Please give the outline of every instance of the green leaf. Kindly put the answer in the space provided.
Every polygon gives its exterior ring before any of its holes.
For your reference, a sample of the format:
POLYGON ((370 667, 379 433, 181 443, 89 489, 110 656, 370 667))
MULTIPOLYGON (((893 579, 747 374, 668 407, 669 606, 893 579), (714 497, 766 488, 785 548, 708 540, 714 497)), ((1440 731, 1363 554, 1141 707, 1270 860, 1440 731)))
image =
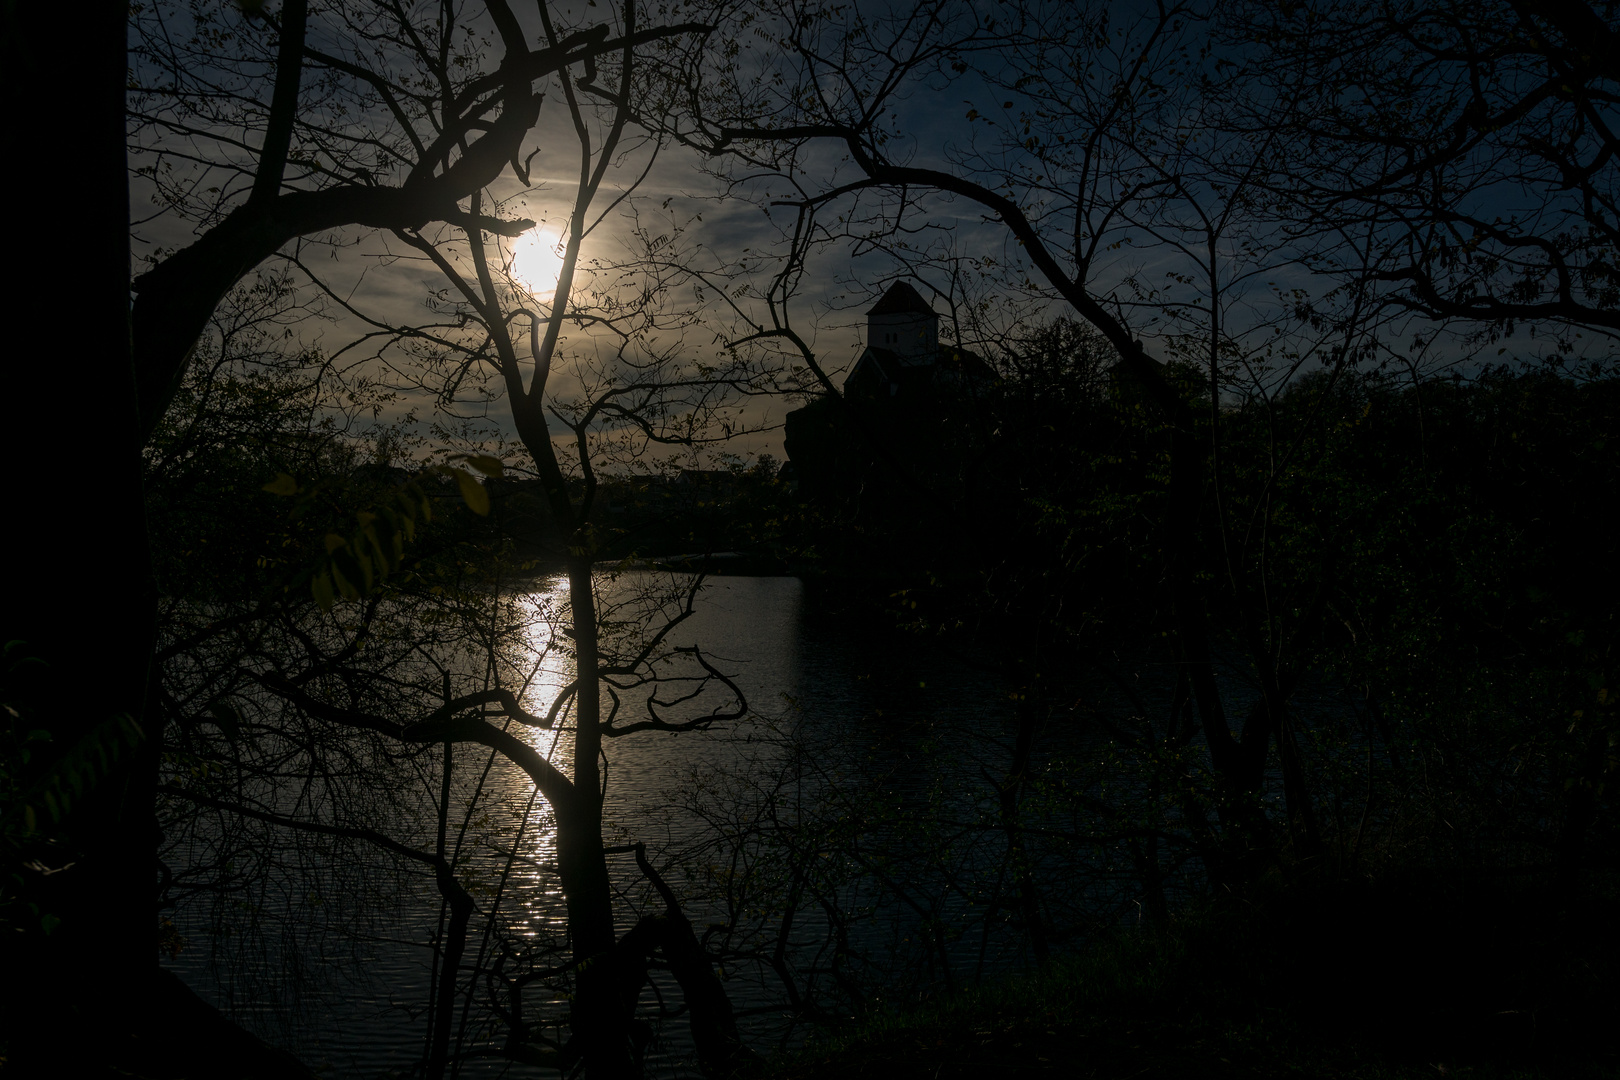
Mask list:
POLYGON ((279 496, 292 496, 299 493, 299 486, 293 477, 285 473, 280 473, 273 481, 263 486, 262 490, 279 496))
POLYGON ((479 482, 469 473, 460 469, 453 469, 461 494, 468 508, 480 516, 487 516, 490 511, 490 500, 487 492, 479 482))
POLYGON ((330 611, 335 602, 335 598, 332 577, 325 572, 315 575, 311 583, 312 593, 316 602, 323 612, 330 611))
MULTIPOLYGON (((331 574, 338 593, 342 598, 350 600, 358 600, 362 594, 360 590, 351 580, 350 576, 334 566, 331 574)), ((352 576, 357 580, 360 576, 357 572, 352 576)))
POLYGON ((368 541, 372 550, 375 554, 376 563, 380 576, 385 576, 392 567, 388 552, 379 536, 378 531, 374 524, 368 524, 362 531, 363 538, 368 541))
POLYGON ((359 600, 367 590, 366 575, 354 553, 344 549, 332 555, 329 565, 337 590, 342 597, 349 600, 359 600))
POLYGON ((209 708, 209 713, 214 720, 216 725, 225 736, 230 743, 235 744, 240 738, 240 715, 231 705, 224 701, 216 701, 209 708))
POLYGON ((504 471, 502 462, 496 457, 489 455, 468 455, 465 460, 469 466, 486 476, 495 477, 501 477, 504 471))

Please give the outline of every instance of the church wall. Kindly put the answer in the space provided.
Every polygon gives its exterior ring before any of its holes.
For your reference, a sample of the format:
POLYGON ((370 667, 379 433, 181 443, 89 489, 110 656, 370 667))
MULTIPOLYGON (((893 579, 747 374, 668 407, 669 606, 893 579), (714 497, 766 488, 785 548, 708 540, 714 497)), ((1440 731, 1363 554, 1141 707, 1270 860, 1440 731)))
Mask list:
POLYGON ((902 312, 892 314, 868 316, 868 345, 890 350, 904 357, 932 362, 938 350, 938 320, 936 316, 921 313, 902 312))

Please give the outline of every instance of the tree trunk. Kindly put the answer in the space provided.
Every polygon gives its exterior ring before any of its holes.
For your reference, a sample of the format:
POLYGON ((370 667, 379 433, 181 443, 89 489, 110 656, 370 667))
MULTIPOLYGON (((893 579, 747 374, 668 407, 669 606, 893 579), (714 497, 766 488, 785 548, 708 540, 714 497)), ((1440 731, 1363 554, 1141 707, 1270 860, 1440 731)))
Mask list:
POLYGON ((106 1025, 100 997, 85 990, 90 972, 103 984, 146 988, 156 975, 155 844, 154 792, 159 723, 148 707, 148 678, 155 632, 155 606, 145 525, 128 313, 130 261, 124 120, 126 12, 120 5, 101 5, 70 16, 48 5, 7 4, 4 13, 3 74, 9 100, 37 104, 15 111, 9 169, 13 191, 51 213, 53 224, 36 223, 24 257, 9 259, 9 295, 28 304, 28 324, 15 329, 6 374, 6 457, 26 478, 10 519, 13 570, 0 631, 46 663, 33 722, 52 735, 18 781, 40 781, 65 762, 107 757, 58 823, 41 820, 41 831, 57 836, 60 871, 47 877, 23 870, 43 909, 6 942, 6 1022, 15 1025, 11 1054, 19 1071, 37 1050, 58 1069, 87 1052, 83 1032, 106 1025), (113 717, 127 716, 146 737, 135 741, 107 734, 113 717), (55 46, 71 39, 72 62, 55 46), (61 920, 46 934, 41 915, 61 920), (70 233, 53 223, 71 219, 70 233))
POLYGON ((450 919, 443 939, 435 998, 435 1005, 426 1073, 427 1080, 441 1080, 449 1063, 450 1032, 453 1018, 457 977, 465 950, 468 926, 474 907, 472 898, 456 879, 448 863, 441 854, 440 864, 436 868, 436 882, 441 895, 450 908, 450 919))
POLYGON ((616 945, 611 888, 602 836, 602 796, 598 627, 593 593, 591 553, 585 530, 579 529, 571 540, 568 568, 577 675, 574 771, 568 808, 557 807, 559 873, 566 900, 573 958, 576 964, 576 987, 570 1010, 572 1038, 592 1080, 615 1080, 640 1076, 640 1048, 633 1029, 634 1013, 645 972, 616 945))

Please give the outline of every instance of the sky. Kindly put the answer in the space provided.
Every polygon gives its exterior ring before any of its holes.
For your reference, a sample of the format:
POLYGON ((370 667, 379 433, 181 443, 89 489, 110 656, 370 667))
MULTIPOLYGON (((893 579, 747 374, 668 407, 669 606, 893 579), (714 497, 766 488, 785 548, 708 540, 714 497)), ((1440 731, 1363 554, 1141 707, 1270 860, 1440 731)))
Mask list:
MULTIPOLYGON (((667 297, 671 310, 702 313, 667 339, 693 358, 713 359, 742 332, 739 315, 718 300, 723 291, 746 317, 764 318, 757 294, 777 266, 792 208, 770 205, 766 192, 785 190, 780 178, 744 185, 729 199, 694 151, 666 146, 643 176, 645 149, 624 154, 609 172, 606 189, 636 189, 593 233, 583 249, 581 264, 621 261, 630 254, 635 214, 651 234, 670 236, 691 263, 721 274, 700 300, 690 280, 667 297)), ((302 262, 329 289, 324 318, 298 327, 300 341, 366 370, 411 370, 398 350, 382 352, 365 336, 379 325, 416 325, 430 315, 428 300, 447 286, 437 269, 388 235, 352 230, 331 239, 310 237, 295 246, 302 262)), ((1169 199, 1145 201, 1107 223, 1113 244, 1100 249, 1091 279, 1157 355, 1197 347, 1198 311, 1167 314, 1182 298, 1200 298, 1200 257, 1169 199)), ((958 296, 989 301, 982 313, 991 331, 1066 312, 1050 303, 1050 289, 1021 286, 1023 255, 1008 231, 970 204, 934 198, 917 203, 911 223, 930 226, 912 239, 931 250, 918 272, 921 285, 949 290, 951 267, 970 271, 958 296)), ((1016 161, 1019 117, 1028 113, 1028 102, 991 84, 1009 71, 988 67, 989 79, 939 70, 893 98, 891 155, 912 164, 957 169, 963 153, 1009 147, 1016 161)), ((830 372, 846 372, 858 355, 864 330, 862 315, 901 266, 878 246, 846 238, 811 250, 790 312, 794 324, 830 372)), ((1326 285, 1301 267, 1277 236, 1251 232, 1230 239, 1218 272, 1227 291, 1226 327, 1247 340, 1253 356, 1264 358, 1293 288, 1320 293, 1326 285)), ((509 167, 490 191, 507 216, 531 216, 548 238, 561 231, 577 183, 577 142, 554 86, 525 148, 533 171, 526 187, 509 167)), ((210 167, 237 159, 256 136, 232 129, 228 111, 209 126, 169 126, 146 145, 165 148, 201 192, 225 174, 225 209, 231 199, 229 173, 210 167)), ((137 258, 188 243, 195 224, 179 214, 149 217, 151 180, 137 173, 131 188, 137 258)), ((781 454, 780 421, 794 401, 754 398, 741 413, 740 425, 752 431, 725 448, 738 455, 781 454)), ((812 190, 851 175, 839 147, 814 145, 799 164, 812 190)), ((1154 117, 1167 130, 1197 131, 1200 103, 1195 95, 1167 102, 1154 117)), ((239 94, 267 96, 264 66, 222 69, 215 83, 239 94)), ((1115 13, 1112 44, 1099 55, 1129 58, 1141 29, 1127 5, 1115 13)), ((463 396, 460 408, 485 414, 495 430, 511 433, 510 412, 502 395, 486 403, 463 396)), ((590 358, 612 348, 601 333, 575 330, 567 343, 590 358)), ((342 119, 319 88, 307 87, 305 107, 334 126, 342 119)), ((264 26, 222 9, 216 24, 237 35, 265 34, 264 26)), ((433 411, 430 395, 412 390, 392 410, 414 407, 424 424, 433 411)), ((554 369, 552 386, 566 399, 581 386, 566 364, 554 369)), ((1038 211, 1042 197, 1063 210, 1064 191, 1050 186, 1044 196, 1025 191, 1024 205, 1038 211)), ((165 35, 180 34, 178 9, 159 7, 165 35)), ((311 43, 335 51, 341 43, 318 26, 311 43)), ((1049 134, 1059 122, 1039 120, 1036 134, 1049 134)), ((880 74, 856 66, 856 80, 880 74)), ((137 169, 154 158, 136 155, 137 169)), ((553 5, 566 18, 569 3, 553 5)))
MULTIPOLYGON (((446 279, 432 264, 391 235, 354 228, 327 236, 309 237, 284 249, 317 276, 328 294, 320 305, 325 316, 297 326, 297 340, 365 370, 375 370, 395 352, 378 356, 377 324, 411 326, 431 319, 427 300, 447 287, 446 279)), ((631 253, 633 211, 653 232, 680 233, 682 242, 705 266, 724 267, 769 248, 778 238, 765 209, 747 201, 721 199, 719 184, 701 170, 698 154, 679 147, 665 147, 643 178, 646 153, 632 153, 609 172, 604 192, 619 192, 636 181, 630 200, 608 215, 586 240, 581 253, 581 270, 598 261, 620 262, 631 253)), ((527 187, 508 168, 489 190, 505 217, 527 217, 539 222, 531 236, 554 240, 564 229, 577 185, 578 147, 569 116, 553 92, 525 145, 525 155, 536 150, 527 187)), ((837 252, 823 252, 813 260, 803 298, 792 306, 796 325, 831 371, 852 366, 861 342, 860 312, 876 299, 846 287, 864 271, 875 280, 892 268, 869 258, 864 269, 837 252)), ((137 275, 144 256, 185 246, 195 236, 195 222, 175 213, 151 216, 153 185, 138 173, 131 183, 137 275)), ((759 429, 726 445, 726 452, 747 457, 767 452, 782 457, 780 423, 794 401, 758 398, 747 406, 747 426, 759 429)), ((717 353, 717 342, 739 333, 735 318, 711 305, 710 317, 681 338, 698 355, 717 353)), ((486 403, 464 398, 459 410, 485 413, 505 435, 513 435, 508 404, 501 394, 486 403)), ((429 394, 407 392, 389 415, 415 408, 424 431, 434 408, 429 394)), ((613 346, 577 329, 564 333, 569 345, 593 353, 613 346)), ((566 397, 580 385, 566 365, 554 369, 551 385, 566 397)), ((676 290, 671 303, 696 305, 690 286, 676 290)), ((192 163, 196 184, 219 183, 210 173, 192 163)), ((152 160, 150 155, 131 159, 137 167, 152 160)), ((275 271, 278 259, 259 269, 275 271)))
MULTIPOLYGON (((764 184, 745 186, 743 198, 721 198, 721 186, 693 151, 666 146, 643 178, 646 153, 625 155, 609 173, 608 189, 636 183, 631 199, 603 221, 583 247, 581 263, 621 260, 629 253, 633 211, 655 232, 677 235, 695 263, 732 276, 723 283, 739 311, 715 302, 715 289, 701 305, 688 284, 670 298, 675 306, 705 307, 704 317, 681 335, 682 346, 702 355, 745 332, 738 315, 764 320, 762 304, 736 290, 766 288, 794 211, 768 205, 764 184), (756 260, 754 274, 736 274, 751 259, 756 260)), ((368 370, 378 370, 399 352, 379 354, 374 336, 379 324, 412 325, 425 321, 428 299, 447 286, 437 269, 389 235, 352 229, 335 237, 309 237, 290 248, 327 289, 323 318, 298 328, 300 342, 368 370)), ((894 258, 871 246, 848 241, 822 244, 811 251, 788 315, 834 379, 853 365, 862 345, 865 312, 900 267, 894 258)), ((554 86, 524 150, 533 170, 526 188, 509 168, 490 190, 505 215, 533 217, 548 238, 562 231, 577 182, 577 142, 554 86)), ((908 144, 899 152, 917 162, 945 165, 945 149, 973 138, 976 129, 965 118, 976 102, 983 106, 990 92, 984 85, 958 82, 941 95, 938 87, 916 86, 895 97, 898 125, 908 144)), ((963 263, 991 255, 1003 266, 1017 265, 1021 255, 1005 229, 987 222, 974 206, 947 206, 935 199, 934 238, 963 263)), ((137 260, 156 249, 174 249, 188 242, 195 224, 173 213, 145 221, 152 184, 137 174, 132 190, 137 260)), ((209 148, 192 126, 182 137, 169 132, 167 140, 187 144, 178 159, 199 187, 223 182, 198 161, 229 162, 253 138, 217 125, 221 137, 209 148)), ((755 430, 725 448, 735 454, 781 453, 780 421, 795 401, 757 398, 747 404, 741 426, 755 430)), ((818 144, 800 161, 812 187, 849 173, 837 145, 818 144)), ((496 428, 511 434, 510 412, 503 395, 486 403, 463 399, 460 411, 486 412, 496 428)), ((247 68, 214 80, 264 97, 266 71, 247 68)), ((414 407, 423 420, 434 412, 428 394, 407 391, 393 413, 414 407)), ((571 331, 568 343, 589 353, 604 348, 602 335, 571 331)), ((566 365, 553 370, 552 384, 565 397, 578 387, 566 365)), ((226 15, 223 24, 238 34, 265 33, 261 24, 226 15)), ((951 289, 941 266, 922 271, 921 282, 951 289)), ((1015 309, 1014 297, 1004 295, 992 310, 1005 315, 1015 309)), ((336 51, 317 26, 311 43, 336 51)), ((1039 310, 1042 301, 1025 299, 1020 311, 1039 310)), ((950 332, 948 304, 939 307, 950 332)), ((313 95, 306 82, 305 108, 313 95)))

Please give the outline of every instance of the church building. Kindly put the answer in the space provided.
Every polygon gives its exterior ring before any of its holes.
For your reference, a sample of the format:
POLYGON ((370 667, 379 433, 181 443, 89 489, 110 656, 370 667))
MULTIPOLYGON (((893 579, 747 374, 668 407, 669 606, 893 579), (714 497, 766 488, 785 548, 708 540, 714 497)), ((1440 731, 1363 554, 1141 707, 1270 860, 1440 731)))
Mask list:
POLYGON ((975 434, 984 419, 984 399, 999 381, 993 370, 976 354, 951 346, 940 346, 939 315, 914 287, 904 281, 893 283, 867 314, 866 344, 842 386, 842 402, 827 394, 786 415, 784 442, 792 473, 808 496, 843 498, 861 490, 871 494, 888 487, 895 466, 912 479, 938 480, 940 473, 959 474, 964 463, 957 460, 983 441, 975 434))
POLYGON ((866 347, 846 379, 843 390, 848 400, 872 403, 901 398, 920 404, 922 398, 934 396, 943 391, 957 394, 982 390, 996 381, 988 365, 971 353, 939 345, 939 316, 913 286, 901 280, 893 284, 867 313, 866 347))

